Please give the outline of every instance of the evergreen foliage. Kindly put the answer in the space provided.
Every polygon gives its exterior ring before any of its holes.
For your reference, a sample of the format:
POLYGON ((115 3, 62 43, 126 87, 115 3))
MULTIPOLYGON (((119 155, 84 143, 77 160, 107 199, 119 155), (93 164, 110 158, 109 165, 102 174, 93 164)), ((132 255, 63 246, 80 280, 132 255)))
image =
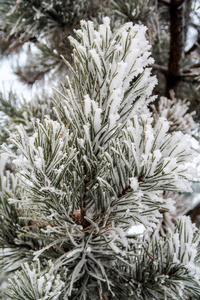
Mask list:
MULTIPOLYGON (((72 63, 65 61, 73 76, 66 76, 66 84, 55 90, 53 102, 54 116, 51 116, 51 108, 46 108, 47 116, 42 115, 41 120, 32 119, 32 131, 21 123, 10 134, 10 141, 14 148, 4 144, 2 148, 0 211, 0 242, 2 246, 0 265, 2 272, 11 276, 8 286, 4 294, 9 300, 46 299, 72 300, 143 299, 196 299, 200 298, 199 255, 199 231, 191 222, 189 217, 178 217, 173 232, 169 229, 165 236, 161 236, 159 229, 162 212, 175 212, 175 204, 172 198, 166 196, 168 192, 191 192, 190 181, 193 177, 193 170, 186 165, 192 161, 197 154, 191 147, 191 136, 186 134, 188 124, 192 126, 191 115, 186 113, 187 104, 176 104, 180 109, 183 125, 183 132, 176 126, 176 131, 172 126, 173 116, 158 109, 158 113, 153 117, 148 105, 156 98, 151 94, 158 80, 151 73, 150 65, 154 62, 150 55, 150 46, 145 36, 146 28, 141 25, 133 25, 130 21, 116 30, 112 30, 109 18, 104 18, 102 23, 96 30, 93 21, 81 21, 80 27, 70 39, 73 50, 72 63), (16 174, 4 173, 4 155, 11 156, 16 167, 16 174), (144 224, 145 230, 141 235, 131 235, 129 231, 132 225, 144 224)), ((167 112, 171 112, 171 104, 166 101, 167 112)), ((27 120, 31 119, 31 112, 27 120)))
POLYGON ((170 125, 170 127, 169 132, 178 131, 185 133, 191 134, 195 131, 194 130, 198 128, 198 124, 194 121, 193 116, 195 115, 195 111, 188 113, 189 109, 189 102, 185 100, 177 99, 176 98, 173 92, 171 92, 171 99, 169 99, 165 97, 161 97, 158 103, 157 108, 154 104, 150 105, 153 110, 154 114, 153 114, 155 119, 160 118, 158 117, 163 117, 167 119, 170 125))
POLYGON ((22 266, 22 270, 16 272, 16 276, 10 280, 10 285, 6 293, 8 297, 7 299, 14 299, 18 300, 23 299, 30 299, 34 300, 37 299, 50 300, 54 300, 59 299, 61 292, 62 286, 65 284, 61 280, 59 275, 55 276, 52 271, 52 266, 50 262, 47 269, 43 270, 41 268, 39 261, 35 264, 30 266, 26 263, 22 266), (26 281, 26 285, 24 285, 24 280, 26 281))

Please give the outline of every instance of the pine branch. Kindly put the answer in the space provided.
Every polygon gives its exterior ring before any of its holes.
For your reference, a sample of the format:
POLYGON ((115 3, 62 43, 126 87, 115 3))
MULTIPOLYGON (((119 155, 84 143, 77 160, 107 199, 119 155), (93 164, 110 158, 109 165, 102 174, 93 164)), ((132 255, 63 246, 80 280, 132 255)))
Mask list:
POLYGON ((197 39, 196 40, 192 46, 185 52, 185 55, 188 55, 192 53, 192 52, 197 50, 200 49, 200 26, 193 23, 191 23, 192 26, 197 29, 198 33, 197 39))
MULTIPOLYGON (((189 217, 180 217, 171 231, 167 232, 169 225, 166 218, 166 237, 162 238, 157 227, 161 217, 160 212, 169 212, 175 208, 171 196, 163 193, 167 191, 178 192, 190 191, 190 169, 185 165, 192 160, 195 153, 191 146, 189 136, 177 130, 188 132, 193 125, 192 114, 187 113, 188 103, 164 98, 153 121, 149 105, 155 98, 152 94, 157 79, 151 75, 151 66, 170 77, 170 69, 154 64, 150 54, 151 47, 145 36, 145 27, 128 23, 113 31, 108 18, 104 18, 103 23, 97 28, 93 22, 82 20, 80 28, 70 40, 73 50, 73 64, 66 63, 72 74, 66 77, 66 83, 57 91, 53 101, 55 116, 51 117, 52 103, 48 108, 42 101, 34 105, 42 107, 42 114, 27 104, 24 116, 25 127, 21 124, 11 136, 11 141, 17 149, 17 154, 12 152, 9 146, 1 147, 6 154, 15 158, 16 169, 20 181, 16 184, 20 192, 20 197, 9 196, 7 191, 0 193, 0 210, 3 216, 0 220, 0 236, 3 245, 13 245, 14 253, 9 262, 9 256, 0 255, 1 265, 5 269, 19 259, 18 249, 21 249, 21 256, 25 261, 36 260, 35 264, 27 263, 20 265, 21 270, 15 273, 8 287, 7 294, 10 300, 18 300, 30 298, 53 300, 62 299, 93 299, 115 300, 179 298, 186 300, 190 298, 198 299, 200 295, 199 266, 194 264, 199 258, 199 232, 191 222, 189 217), (142 224, 152 233, 126 237, 130 226, 142 224), (28 125, 31 119, 33 123, 30 132, 28 125), (12 206, 17 215, 12 217, 12 206), (39 115, 39 121, 34 120, 39 115)), ((178 68, 175 64, 176 77, 180 76, 179 57, 178 68)), ((174 5, 181 9, 181 1, 173 1, 174 5)), ((146 4, 146 0, 139 3, 146 4)))
POLYGON ((185 52, 185 56, 186 55, 192 54, 191 53, 199 48, 200 50, 200 44, 197 42, 195 42, 190 49, 185 52))
POLYGON ((87 209, 88 190, 89 188, 88 184, 89 184, 91 180, 91 178, 88 174, 87 169, 85 162, 83 162, 83 174, 84 178, 83 183, 83 191, 80 203, 80 225, 82 225, 84 230, 86 228, 91 225, 90 224, 85 218, 87 209))
POLYGON ((189 76, 195 76, 199 74, 200 64, 200 63, 195 63, 197 64, 194 64, 188 67, 181 70, 181 75, 182 77, 189 76), (196 73, 195 71, 196 69, 196 73))

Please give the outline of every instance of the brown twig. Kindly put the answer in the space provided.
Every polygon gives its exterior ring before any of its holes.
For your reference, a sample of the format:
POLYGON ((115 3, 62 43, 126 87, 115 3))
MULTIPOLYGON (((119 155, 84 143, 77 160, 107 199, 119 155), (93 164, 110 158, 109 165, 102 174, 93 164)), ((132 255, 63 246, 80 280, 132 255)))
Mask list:
POLYGON ((29 221, 33 221, 34 222, 39 223, 41 224, 36 224, 22 227, 22 228, 26 229, 29 228, 38 227, 49 226, 47 225, 51 226, 52 225, 48 223, 48 222, 36 220, 31 218, 28 218, 29 221))
POLYGON ((118 198, 122 198, 121 197, 126 195, 126 194, 131 188, 131 186, 129 185, 123 189, 122 192, 117 195, 118 198))
POLYGON ((152 64, 154 65, 151 65, 153 69, 160 72, 165 75, 169 74, 168 73, 168 71, 167 67, 156 64, 152 64))
POLYGON ((159 0, 159 2, 167 6, 170 6, 170 1, 168 0, 159 0))

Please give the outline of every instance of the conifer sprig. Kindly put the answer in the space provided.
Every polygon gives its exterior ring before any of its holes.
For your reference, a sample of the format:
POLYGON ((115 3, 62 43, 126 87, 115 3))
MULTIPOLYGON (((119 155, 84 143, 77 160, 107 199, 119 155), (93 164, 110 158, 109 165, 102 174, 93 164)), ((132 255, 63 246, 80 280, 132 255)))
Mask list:
POLYGON ((21 155, 12 154, 8 147, 3 148, 13 157, 20 182, 20 198, 12 196, 8 202, 16 208, 17 204, 29 212, 19 217, 26 223, 19 230, 19 234, 35 245, 28 250, 24 250, 26 262, 10 281, 8 292, 10 299, 33 299, 37 298, 69 300, 124 299, 168 299, 172 296, 178 298, 200 295, 199 269, 193 265, 198 256, 199 233, 191 224, 189 218, 180 218, 174 233, 170 232, 162 239, 156 230, 161 217, 161 210, 169 211, 174 209, 173 200, 163 197, 163 191, 190 191, 190 180, 192 175, 185 165, 193 159, 195 154, 191 147, 187 136, 179 132, 168 133, 169 124, 165 118, 152 119, 148 104, 155 98, 151 96, 156 79, 151 76, 148 65, 152 63, 150 56, 150 47, 145 38, 145 28, 131 23, 126 24, 114 32, 110 28, 109 19, 105 18, 103 24, 95 31, 93 22, 82 21, 80 29, 76 31, 77 39, 71 38, 73 48, 73 66, 67 64, 73 73, 71 81, 67 76, 67 86, 57 91, 54 101, 55 121, 48 117, 42 122, 36 122, 33 135, 28 134, 22 125, 17 127, 17 132, 11 136, 11 140, 21 155), (146 231, 141 236, 130 237, 128 231, 132 225, 144 224, 146 231), (35 260, 39 260, 39 264, 28 264, 28 255, 35 260), (47 280, 51 282, 43 289, 47 280), (57 285, 59 276, 61 285, 57 285))

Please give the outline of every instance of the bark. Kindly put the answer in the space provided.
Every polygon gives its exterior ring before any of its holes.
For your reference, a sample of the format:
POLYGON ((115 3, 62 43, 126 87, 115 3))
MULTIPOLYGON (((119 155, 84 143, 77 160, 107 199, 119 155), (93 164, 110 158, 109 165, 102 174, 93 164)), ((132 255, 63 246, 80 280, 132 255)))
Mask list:
POLYGON ((196 224, 198 228, 199 226, 200 228, 200 204, 197 205, 192 209, 189 211, 188 211, 186 215, 191 217, 192 222, 196 224))
POLYGON ((170 7, 170 47, 169 54, 168 73, 166 77, 166 91, 165 93, 168 98, 171 90, 174 90, 176 94, 177 87, 180 80, 180 74, 183 56, 184 54, 184 4, 184 0, 171 0, 170 7))

